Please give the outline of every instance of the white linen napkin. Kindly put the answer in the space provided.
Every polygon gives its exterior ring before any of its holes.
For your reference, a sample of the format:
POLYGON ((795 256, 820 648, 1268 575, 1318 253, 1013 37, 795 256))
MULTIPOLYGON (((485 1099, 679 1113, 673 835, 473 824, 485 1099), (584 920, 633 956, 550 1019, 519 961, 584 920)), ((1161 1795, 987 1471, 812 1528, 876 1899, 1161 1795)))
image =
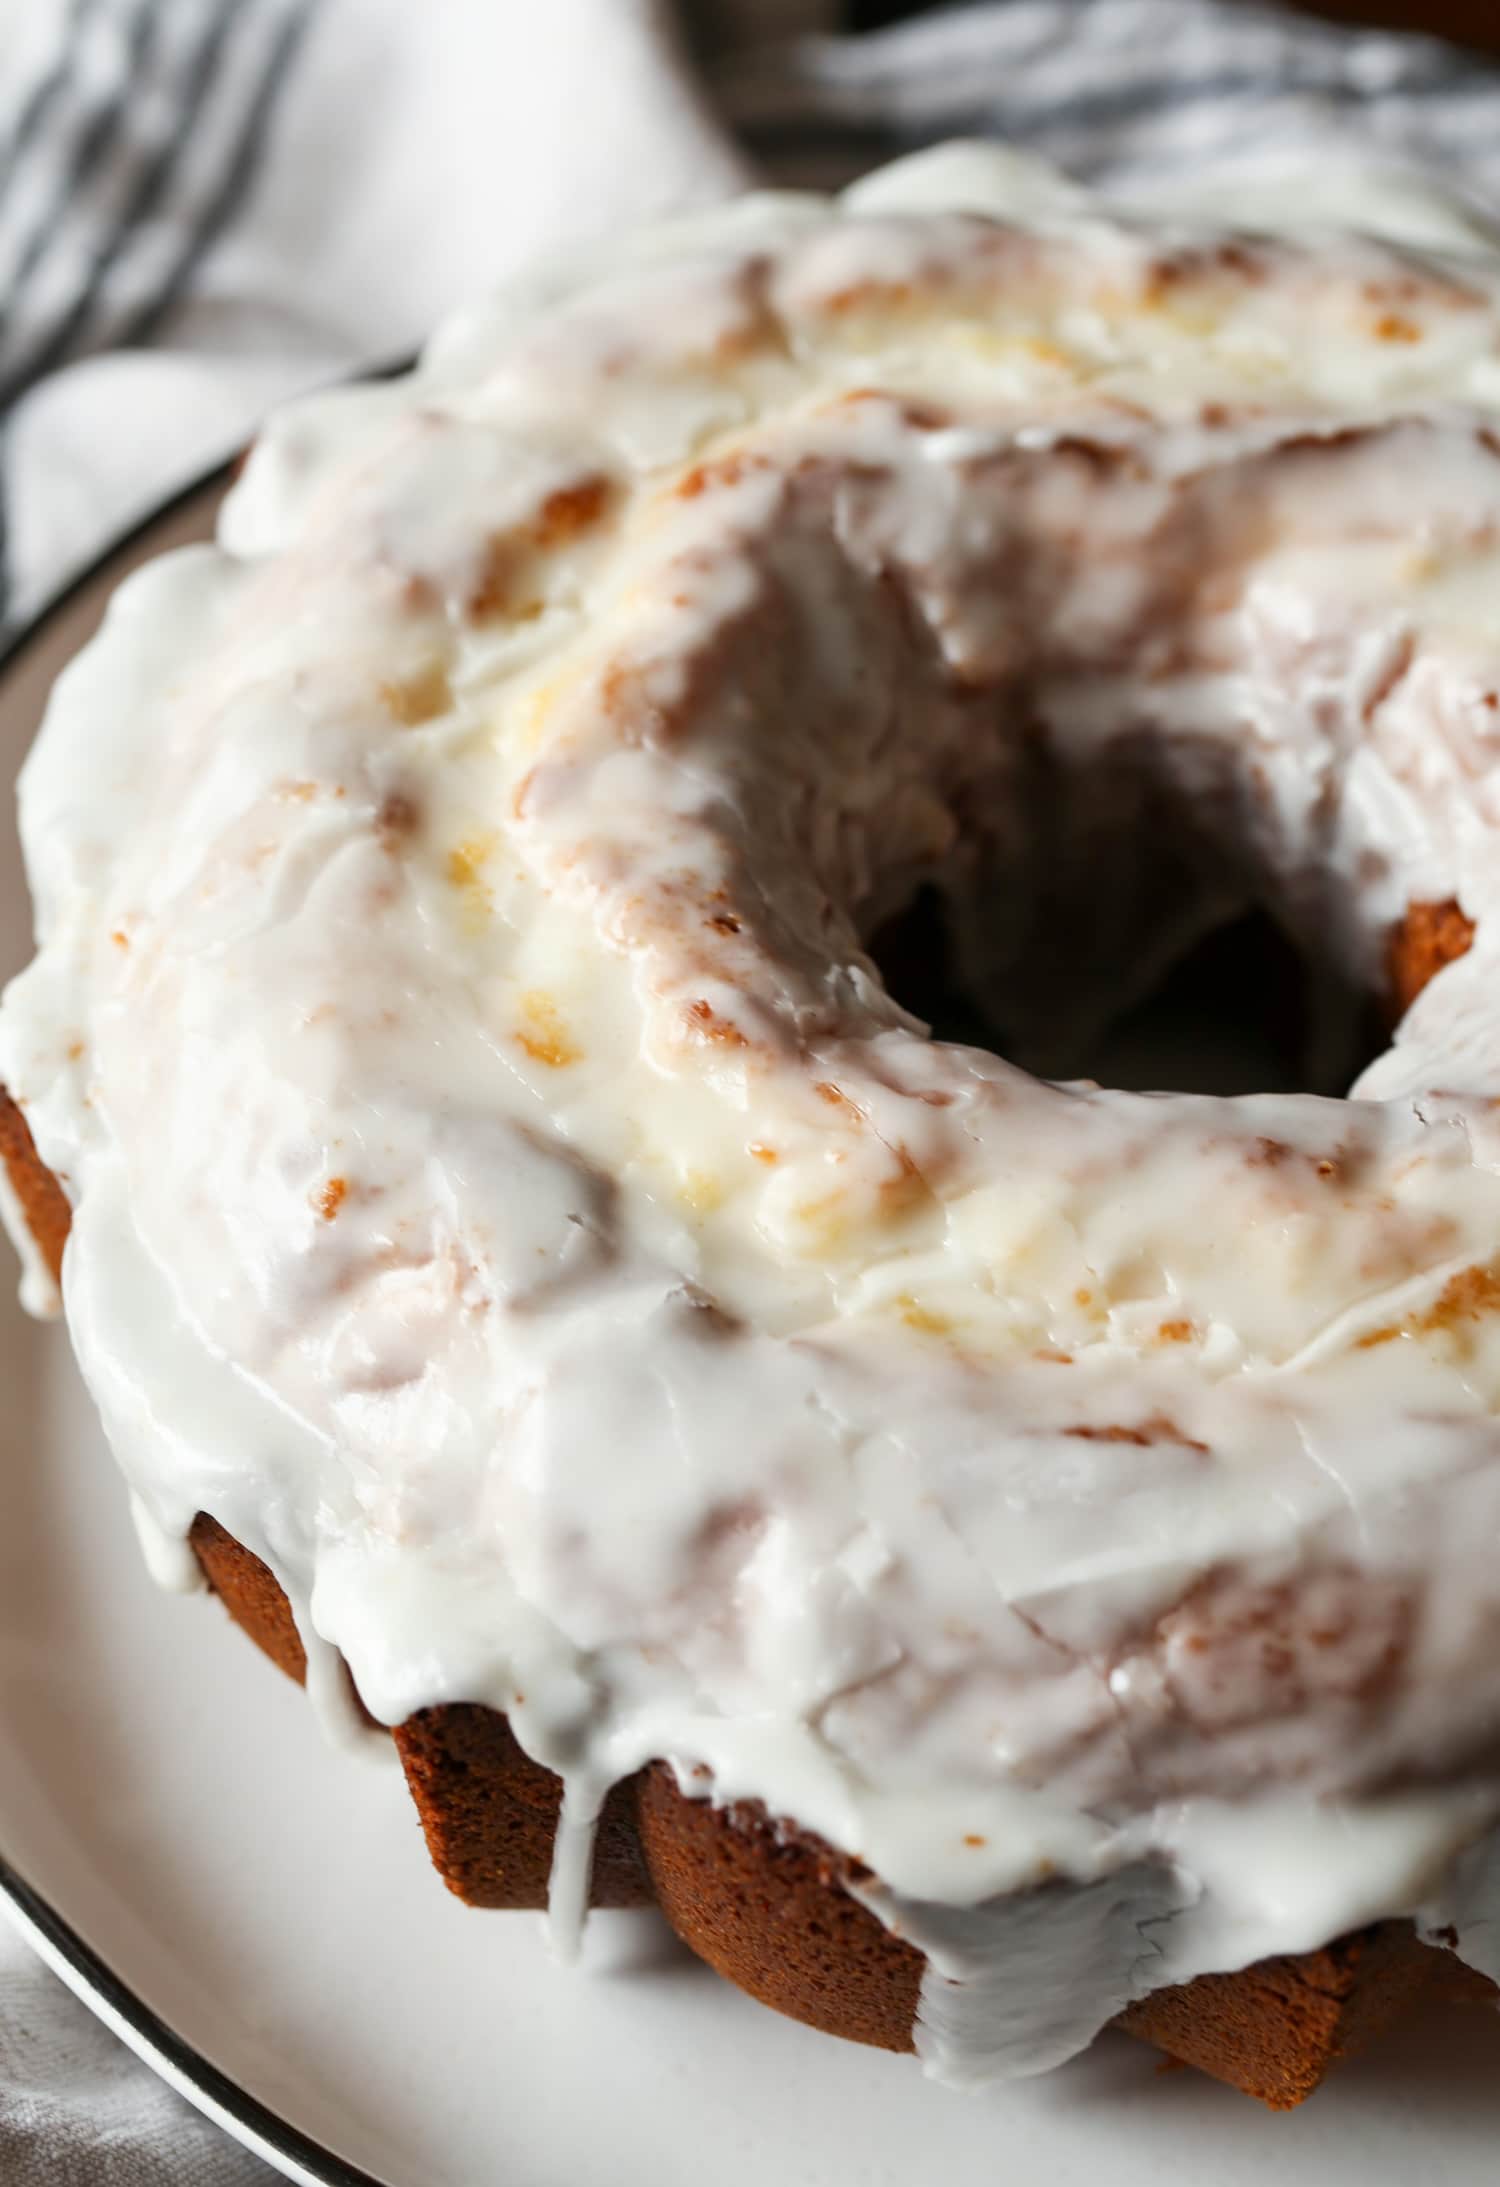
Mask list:
MULTIPOLYGON (((892 153, 953 133, 1006 135, 1104 180, 1191 177, 1195 195, 1271 165, 1313 176, 1323 209, 1336 214, 1339 170, 1355 159, 1435 172, 1482 207, 1500 207, 1500 77, 1427 40, 1342 32, 1271 10, 1196 0, 1023 0, 958 8, 863 40, 806 34, 831 22, 837 0, 701 0, 678 18, 659 0, 0 0, 0 642, 127 522, 243 442, 267 404, 294 389, 408 352, 442 312, 549 246, 736 189, 752 173, 833 183, 892 153)), ((269 2173, 137 2064, 0 1922, 0 2178, 7 2187, 256 2187, 269 2173)))

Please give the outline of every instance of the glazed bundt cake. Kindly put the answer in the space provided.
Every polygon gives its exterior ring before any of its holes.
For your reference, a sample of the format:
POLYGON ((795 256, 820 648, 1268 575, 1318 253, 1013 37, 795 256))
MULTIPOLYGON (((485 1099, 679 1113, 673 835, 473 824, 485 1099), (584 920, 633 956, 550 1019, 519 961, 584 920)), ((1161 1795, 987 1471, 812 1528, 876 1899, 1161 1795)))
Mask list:
POLYGON ((264 434, 209 546, 146 568, 60 682, 21 787, 39 950, 0 1010, 1 1145, 34 1296, 50 1270, 156 1565, 176 1557, 319 1702, 391 1727, 439 1872, 475 1906, 547 1906, 564 1944, 589 1906, 656 1902, 695 1951, 754 1996, 960 2084, 1047 2069, 1114 2021, 1276 2105, 1294 2104, 1416 1994, 1500 1976, 1500 756, 1500 245, 1460 221, 1421 240, 1120 213, 1000 154, 958 149, 888 170, 839 200, 758 196, 553 272, 444 332, 410 378, 293 405, 264 434), (1123 1093, 1067 1074, 1197 940, 1255 906, 1396 1026, 1349 1096, 1123 1093), (938 902, 963 990, 1002 1032, 1005 1055, 934 1037, 883 981, 869 943, 916 898, 938 902))

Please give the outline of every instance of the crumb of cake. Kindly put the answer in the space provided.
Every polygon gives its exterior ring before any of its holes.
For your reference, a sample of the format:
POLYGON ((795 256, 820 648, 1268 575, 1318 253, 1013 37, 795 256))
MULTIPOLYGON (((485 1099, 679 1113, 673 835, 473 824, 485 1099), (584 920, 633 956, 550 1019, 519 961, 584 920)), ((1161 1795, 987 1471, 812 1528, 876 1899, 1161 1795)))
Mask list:
POLYGON ((735 486, 749 473, 766 468, 768 460, 765 456, 745 451, 734 451, 717 459, 697 464, 679 480, 674 490, 676 498, 691 500, 714 488, 735 486))
POLYGON ((1185 1434, 1173 1421, 1161 1414, 1152 1414, 1135 1426, 1120 1424, 1097 1426, 1085 1424, 1066 1428, 1061 1431, 1065 1436, 1075 1439, 1149 1447, 1161 1443, 1170 1443, 1203 1455, 1209 1454, 1209 1445, 1185 1434))
POLYGON ((862 313, 879 311, 895 314, 914 305, 917 300, 911 283, 870 278, 830 293, 822 299, 822 308, 829 316, 843 318, 862 313))
POLYGON ((484 878, 484 871, 495 849, 495 839, 492 835, 465 840, 450 850, 446 862, 446 877, 463 899, 466 916, 475 925, 482 924, 492 907, 493 899, 489 884, 484 878))
POLYGON ((841 1192, 834 1192, 799 1202, 793 1211, 795 1219, 806 1234, 803 1242, 806 1250, 816 1253, 832 1253, 845 1243, 851 1230, 847 1200, 841 1192))
POLYGON ((685 1014, 691 1029, 700 1037, 711 1042, 733 1048, 746 1048, 749 1044, 745 1035, 729 1021, 716 1012, 706 1000, 700 999, 688 1005, 685 1014))
POLYGON ((711 1213, 723 1204, 727 1194, 727 1187, 722 1179, 705 1170, 691 1169, 686 1172, 679 1189, 679 1196, 684 1205, 696 1213, 711 1213))
POLYGON ((597 523, 608 508, 612 491, 610 481, 601 474, 586 478, 572 486, 554 491, 543 503, 537 518, 529 529, 531 538, 543 549, 552 549, 573 539, 597 523))
POLYGON ((413 727, 420 726, 448 712, 454 703, 446 669, 434 660, 403 680, 383 683, 379 686, 379 696, 387 711, 400 725, 413 727))
POLYGON ((341 1176, 330 1177, 313 1197, 313 1204, 317 1212, 326 1223, 335 1220, 349 1190, 347 1179, 341 1176))
POLYGON ((949 1336, 954 1332, 956 1325, 952 1318, 923 1306, 908 1294, 902 1294, 896 1301, 904 1325, 918 1332, 942 1337, 949 1336))
POLYGON ((1421 1330, 1451 1329, 1461 1323, 1476 1321, 1500 1308, 1500 1262, 1468 1267, 1450 1279, 1434 1304, 1416 1323, 1421 1330))
POLYGON ((1406 1317, 1398 1324, 1383 1325, 1360 1335, 1354 1349, 1369 1350, 1403 1337, 1445 1334, 1460 1336, 1500 1308, 1500 1260, 1486 1264, 1474 1264, 1451 1277, 1431 1305, 1406 1317))
POLYGON ((518 1043, 533 1059, 551 1068, 565 1068, 581 1060, 582 1052, 568 1032, 556 1005, 548 995, 534 989, 522 996, 520 1005, 524 1023, 515 1036, 518 1043))

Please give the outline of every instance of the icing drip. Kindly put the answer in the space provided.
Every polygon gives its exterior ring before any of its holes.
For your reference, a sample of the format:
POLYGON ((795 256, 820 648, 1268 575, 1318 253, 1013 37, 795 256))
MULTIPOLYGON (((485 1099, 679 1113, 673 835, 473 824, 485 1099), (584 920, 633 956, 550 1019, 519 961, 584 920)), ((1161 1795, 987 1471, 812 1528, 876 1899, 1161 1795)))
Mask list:
POLYGON ((548 1898, 548 1935, 553 1949, 561 1960, 572 1962, 578 1958, 587 1915, 598 1817, 607 1786, 594 1786, 578 1776, 565 1777, 562 1803, 555 1835, 548 1898))
POLYGON ((16 1249, 20 1267, 19 1298, 23 1309, 37 1319, 52 1320, 61 1313, 61 1296, 50 1267, 30 1229, 4 1164, 0 1162, 0 1224, 16 1249))
POLYGON ((1426 202, 1400 249, 1369 236, 1253 235, 1105 207, 1055 177, 973 149, 888 171, 845 199, 758 198, 568 267, 443 332, 412 380, 298 405, 272 424, 226 509, 220 542, 141 572, 60 684, 23 782, 23 832, 42 945, 0 1009, 0 1073, 78 1199, 64 1289, 78 1356, 147 1524, 180 1540, 201 1508, 272 1566, 295 1605, 320 1706, 389 1723, 443 1700, 488 1702, 567 1787, 553 1874, 554 1934, 575 1943, 605 1791, 655 1757, 719 1799, 757 1799, 869 1866, 868 1903, 929 1953, 918 2041, 928 2068, 962 2082, 1056 2063, 1135 1995, 1408 1912, 1492 1965, 1500 1510, 1500 879, 1500 252, 1426 202), (1347 1100, 1112 1094, 932 1039, 882 987, 866 944, 921 886, 942 892, 972 985, 1046 1071, 1200 933, 1256 901, 1367 988, 1409 904, 1457 902, 1476 929, 1347 1100))
POLYGON ((1422 1926, 1429 1942, 1446 1946, 1456 1945, 1470 1965, 1500 1985, 1500 1834, 1491 1831, 1474 1839, 1452 1866, 1436 1899, 1422 1910, 1422 1926))
POLYGON ((1145 1864, 1121 1869, 1088 1883, 1049 1885, 996 1898, 974 1908, 892 1898, 879 1890, 856 1892, 888 1925, 927 1954, 913 2039, 925 2071, 955 2088, 982 2086, 999 2076, 1021 2077, 1050 2070, 1088 2045, 1104 2021, 1161 1982, 1162 1951, 1154 1933, 1173 1918, 1186 1888, 1169 1870, 1145 1864))
POLYGON ((388 1763, 392 1757, 391 1745, 380 1729, 366 1721, 342 1654, 318 1633, 307 1610, 290 1591, 288 1595, 306 1659, 306 1691, 327 1737, 345 1752, 388 1763))
POLYGON ((154 1583, 165 1591, 182 1594, 202 1592, 206 1584, 196 1556, 186 1537, 163 1527, 137 1494, 132 1492, 129 1498, 130 1514, 144 1562, 154 1583))

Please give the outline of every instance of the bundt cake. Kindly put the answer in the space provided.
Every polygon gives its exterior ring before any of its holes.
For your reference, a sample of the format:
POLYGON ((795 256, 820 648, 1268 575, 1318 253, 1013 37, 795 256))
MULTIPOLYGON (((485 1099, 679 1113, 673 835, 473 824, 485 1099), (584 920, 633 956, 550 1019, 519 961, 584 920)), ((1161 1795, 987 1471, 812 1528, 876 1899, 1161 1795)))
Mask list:
POLYGON ((321 1706, 390 1727, 442 1878, 475 1906, 549 1908, 564 1946, 588 1907, 655 1901, 695 1951, 755 1997, 962 2084, 1050 2068, 1113 2022, 1281 2107, 1421 1992, 1500 1977, 1500 453, 1500 244, 1466 221, 1383 235, 1114 209, 1000 153, 958 147, 882 172, 839 200, 760 195, 552 270, 443 332, 409 378, 302 401, 271 422, 225 508, 219 538, 136 574, 57 687, 20 796, 39 950, 0 1008, 0 1147, 34 1300, 51 1271, 155 1566, 196 1575, 321 1706), (1349 1095, 1125 1093, 1067 1074, 1193 942, 1255 905, 1396 1028, 1349 1095), (880 977, 870 940, 918 896, 939 903, 959 977, 1006 1053, 934 1038, 880 977))

